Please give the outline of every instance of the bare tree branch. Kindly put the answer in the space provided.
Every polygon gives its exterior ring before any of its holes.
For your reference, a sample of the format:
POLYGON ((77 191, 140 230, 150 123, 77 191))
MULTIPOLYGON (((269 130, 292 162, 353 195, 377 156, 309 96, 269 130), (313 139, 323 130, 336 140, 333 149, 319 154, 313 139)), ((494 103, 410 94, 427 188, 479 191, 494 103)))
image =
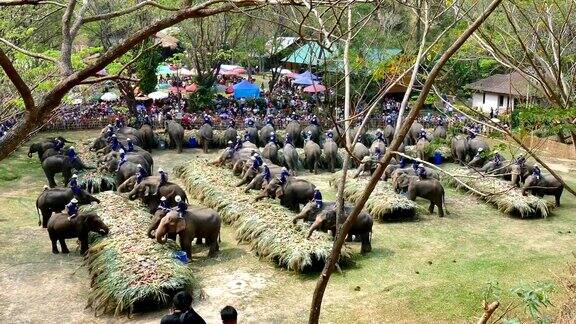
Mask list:
POLYGON ((0 65, 17 90, 20 94, 24 102, 26 109, 33 109, 35 106, 34 100, 31 91, 28 86, 21 77, 14 67, 12 63, 3 50, 0 47, 0 65))
POLYGON ((13 49, 19 52, 28 56, 32 57, 49 61, 53 63, 59 63, 56 59, 39 53, 35 53, 22 48, 16 45, 5 39, 0 37, 0 41, 13 49))
POLYGON ((163 10, 170 11, 178 11, 179 8, 170 7, 160 4, 155 1, 148 0, 139 3, 136 5, 126 9, 112 12, 93 16, 83 18, 81 22, 86 23, 93 22, 106 19, 110 19, 118 17, 129 14, 143 7, 148 6, 152 6, 163 10))
POLYGON ((42 5, 47 4, 54 5, 62 7, 66 7, 67 6, 63 4, 56 1, 34 0, 0 0, 0 7, 16 6, 31 5, 42 5))

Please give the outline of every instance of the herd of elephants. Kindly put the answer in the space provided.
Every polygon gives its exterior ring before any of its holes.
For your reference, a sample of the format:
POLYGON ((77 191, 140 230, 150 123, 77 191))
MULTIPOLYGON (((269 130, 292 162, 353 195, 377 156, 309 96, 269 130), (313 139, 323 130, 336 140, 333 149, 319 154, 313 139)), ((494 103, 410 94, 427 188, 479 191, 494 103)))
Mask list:
MULTIPOLYGON (((146 235, 164 244, 167 238, 179 239, 181 249, 189 254, 193 240, 210 246, 209 256, 218 251, 221 220, 216 210, 190 205, 182 214, 177 201, 187 202, 186 192, 177 184, 171 181, 161 184, 158 176, 153 175, 153 159, 150 152, 157 147, 159 136, 164 136, 168 142, 168 148, 180 153, 185 145, 184 128, 174 120, 167 120, 163 131, 155 132, 150 125, 144 124, 140 128, 107 126, 91 144, 89 150, 97 165, 88 166, 81 158, 70 158, 66 148, 56 149, 54 139, 32 144, 28 156, 36 152, 49 183, 35 201, 41 223, 48 231, 54 253, 59 253, 56 243, 60 242, 62 253, 68 253, 64 239, 79 238, 82 254, 88 249, 88 232, 93 231, 105 235, 110 231, 99 216, 94 213, 81 214, 69 219, 66 206, 75 198, 80 205, 100 202, 85 185, 77 191, 67 185, 75 170, 94 169, 114 173, 116 186, 105 188, 104 183, 99 190, 116 190, 131 200, 140 199, 152 215, 146 235), (112 132, 125 148, 130 140, 134 145, 120 164, 120 152, 113 149, 108 140, 112 132), (54 176, 62 172, 65 187, 57 188, 54 176), (144 169, 147 176, 141 177, 139 169, 144 169)), ((231 168, 239 178, 236 187, 245 186, 245 191, 258 190, 257 200, 267 197, 280 200, 280 204, 295 212, 293 222, 301 220, 311 223, 309 237, 316 230, 335 232, 336 215, 334 202, 323 201, 319 204, 315 184, 296 175, 302 165, 311 172, 317 173, 323 168, 332 173, 341 163, 339 129, 322 130, 320 125, 312 124, 304 126, 292 119, 283 130, 277 130, 270 124, 258 126, 251 124, 240 131, 231 126, 217 135, 210 122, 198 128, 197 139, 205 154, 211 148, 220 148, 221 152, 212 165, 231 168)), ((428 129, 416 121, 399 151, 403 153, 404 145, 415 145, 418 159, 430 160, 427 147, 434 138, 442 138, 450 144, 454 162, 474 168, 479 172, 504 178, 527 193, 539 196, 553 195, 558 206, 563 187, 555 178, 549 175, 534 173, 535 165, 523 159, 511 161, 497 160, 484 139, 467 131, 447 139, 447 125, 438 125, 428 129)), ((385 170, 382 181, 391 180, 394 190, 405 193, 410 200, 420 197, 429 200, 431 214, 437 206, 439 215, 443 217, 445 209, 444 190, 437 171, 417 163, 419 168, 425 168, 426 176, 422 177, 408 159, 397 155, 385 170)), ((352 162, 356 170, 354 177, 372 173, 394 135, 394 128, 389 124, 382 129, 361 132, 352 152, 355 157, 352 162)), ((361 243, 361 253, 369 252, 371 248, 372 217, 363 211, 353 226, 350 235, 361 243)), ((351 210, 351 205, 346 205, 344 218, 351 210)), ((353 138, 359 129, 355 128, 351 130, 353 138)), ((73 144, 62 137, 57 137, 60 141, 73 144)))

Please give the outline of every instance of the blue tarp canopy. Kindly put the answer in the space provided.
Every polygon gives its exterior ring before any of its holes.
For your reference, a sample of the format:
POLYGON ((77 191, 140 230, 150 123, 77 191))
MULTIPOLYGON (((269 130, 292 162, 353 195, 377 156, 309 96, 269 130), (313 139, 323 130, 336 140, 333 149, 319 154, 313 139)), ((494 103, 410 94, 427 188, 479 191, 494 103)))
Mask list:
POLYGON ((318 43, 314 42, 308 42, 303 45, 288 56, 283 59, 284 62, 297 64, 317 66, 323 65, 325 61, 330 59, 334 54, 334 50, 336 50, 336 46, 331 47, 329 51, 321 47, 318 43))
POLYGON ((259 98, 260 96, 260 88, 247 80, 244 80, 239 83, 233 86, 234 92, 234 98, 238 99, 243 97, 246 98, 259 98))

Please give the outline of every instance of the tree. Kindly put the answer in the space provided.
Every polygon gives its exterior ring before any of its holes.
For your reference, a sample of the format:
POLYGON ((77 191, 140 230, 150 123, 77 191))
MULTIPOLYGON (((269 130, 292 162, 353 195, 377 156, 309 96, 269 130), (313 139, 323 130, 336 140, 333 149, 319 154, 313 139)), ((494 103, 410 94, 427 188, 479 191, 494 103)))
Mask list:
MULTIPOLYGON (((0 160, 6 157, 41 127, 44 121, 51 116, 71 89, 82 84, 118 79, 117 75, 96 78, 96 73, 120 58, 133 48, 163 29, 187 20, 208 17, 249 7, 258 8, 271 5, 304 6, 307 2, 282 0, 269 1, 257 0, 240 0, 229 2, 210 0, 194 4, 189 1, 129 1, 117 2, 116 6, 104 12, 92 12, 92 1, 84 0, 80 3, 76 0, 69 0, 64 3, 56 1, 12 0, 2 0, 0 16, 3 26, 24 20, 37 19, 40 27, 48 20, 54 21, 58 15, 60 22, 30 31, 34 35, 47 34, 46 30, 59 30, 59 37, 46 42, 36 42, 16 41, 15 33, 10 33, 8 38, 0 36, 0 64, 5 76, 22 99, 24 118, 4 138, 0 146, 0 160), (123 40, 107 49, 96 49, 100 55, 88 64, 81 60, 94 53, 87 53, 90 48, 81 44, 83 32, 88 25, 101 21, 123 19, 127 21, 135 15, 140 15, 147 13, 155 19, 142 28, 131 28, 123 40), (17 56, 26 56, 28 64, 34 68, 41 67, 47 70, 50 76, 49 85, 41 88, 45 91, 35 91, 34 77, 26 78, 26 74, 31 70, 30 66, 18 66, 17 56), (42 49, 37 45, 42 43, 42 49)), ((323 4, 337 6, 345 6, 347 2, 327 0, 323 4)))

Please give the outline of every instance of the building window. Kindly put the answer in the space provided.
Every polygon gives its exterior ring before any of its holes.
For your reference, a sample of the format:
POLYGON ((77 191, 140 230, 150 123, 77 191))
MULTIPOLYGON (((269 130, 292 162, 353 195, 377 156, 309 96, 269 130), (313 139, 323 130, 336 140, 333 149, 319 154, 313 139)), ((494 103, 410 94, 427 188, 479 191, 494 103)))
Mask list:
POLYGON ((504 97, 503 95, 499 95, 499 107, 505 106, 504 105, 504 97))
POLYGON ((486 94, 484 91, 483 95, 483 99, 482 104, 485 104, 486 98, 486 94))

